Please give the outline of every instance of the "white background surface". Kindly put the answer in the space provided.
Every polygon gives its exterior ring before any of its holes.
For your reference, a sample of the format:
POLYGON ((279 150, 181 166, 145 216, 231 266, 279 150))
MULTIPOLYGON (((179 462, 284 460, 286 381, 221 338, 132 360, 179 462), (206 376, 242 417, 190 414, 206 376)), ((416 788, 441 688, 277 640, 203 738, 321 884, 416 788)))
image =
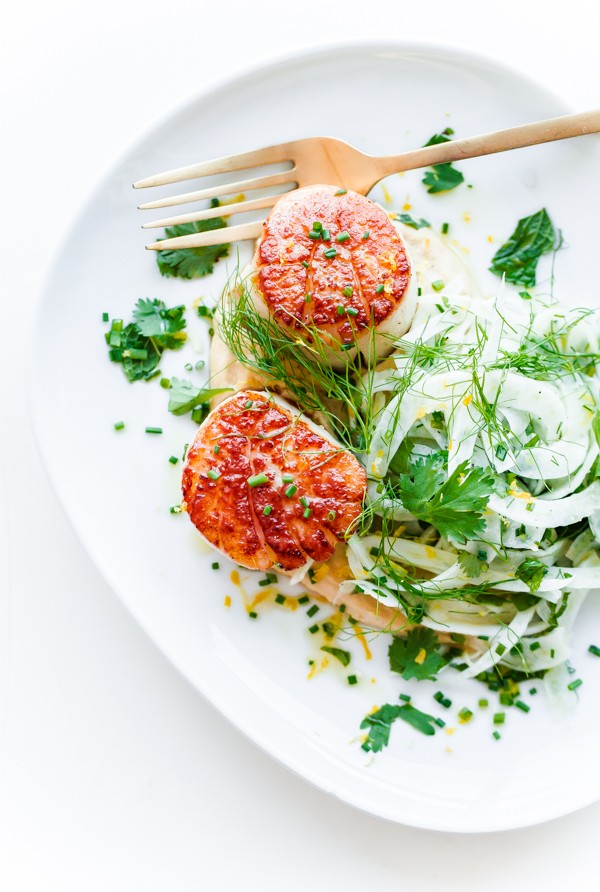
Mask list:
POLYGON ((438 41, 485 52, 521 67, 581 109, 600 105, 600 74, 596 47, 600 12, 581 0, 556 9, 536 0, 499 4, 377 2, 288 6, 279 2, 223 3, 108 0, 97 6, 59 0, 49 4, 26 2, 3 12, 0 36, 1 156, 4 231, 1 243, 3 345, 0 522, 0 889, 5 890, 129 890, 260 890, 320 888, 447 889, 562 889, 578 875, 593 884, 597 871, 596 842, 600 805, 541 827, 485 837, 439 835, 394 826, 356 812, 306 785, 251 746, 190 689, 145 637, 89 561, 66 522, 46 480, 32 440, 25 406, 23 360, 29 320, 49 263, 82 199, 124 146, 172 106, 230 72, 289 50, 349 38, 381 37, 438 41))

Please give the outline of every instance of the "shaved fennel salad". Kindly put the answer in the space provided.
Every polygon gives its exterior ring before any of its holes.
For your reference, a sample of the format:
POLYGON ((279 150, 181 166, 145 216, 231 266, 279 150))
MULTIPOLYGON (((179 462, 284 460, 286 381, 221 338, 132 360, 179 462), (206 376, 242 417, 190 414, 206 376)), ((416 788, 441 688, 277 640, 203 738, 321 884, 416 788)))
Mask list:
POLYGON ((423 296, 412 328, 393 355, 393 368, 373 373, 374 430, 366 463, 371 478, 368 510, 374 531, 349 539, 348 559, 356 581, 342 584, 372 595, 379 603, 402 608, 409 620, 441 631, 476 636, 465 652, 465 676, 474 676, 496 664, 530 672, 560 667, 569 656, 569 631, 586 594, 600 583, 597 535, 600 529, 600 482, 598 476, 598 413, 600 394, 597 368, 600 319, 588 310, 570 310, 524 293, 523 297, 503 289, 495 300, 461 296, 423 296), (418 571, 428 571, 432 578, 422 579, 418 571))

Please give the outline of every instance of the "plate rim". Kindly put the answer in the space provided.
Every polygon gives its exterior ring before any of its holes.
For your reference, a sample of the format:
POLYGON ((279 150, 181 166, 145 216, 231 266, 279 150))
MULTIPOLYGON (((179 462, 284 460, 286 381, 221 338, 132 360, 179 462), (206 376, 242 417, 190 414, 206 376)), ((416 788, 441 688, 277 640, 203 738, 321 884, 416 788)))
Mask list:
POLYGON ((322 792, 366 814, 405 826, 440 832, 485 833, 517 829, 544 823, 585 808, 598 800, 596 791, 550 809, 547 801, 528 806, 528 813, 517 822, 495 815, 489 826, 450 826, 448 820, 436 821, 412 818, 406 814, 392 814, 390 809, 376 808, 374 803, 363 801, 361 795, 327 782, 323 771, 313 770, 312 765, 283 758, 282 752, 271 744, 268 735, 239 715, 226 699, 208 694, 210 686, 202 687, 188 675, 170 646, 166 645, 138 610, 134 601, 96 551, 93 540, 78 528, 75 517, 61 493, 60 475, 51 460, 36 407, 40 397, 38 383, 44 377, 39 375, 37 343, 42 336, 39 321, 67 247, 76 234, 79 222, 91 206, 95 196, 104 190, 118 168, 168 122, 195 104, 228 92, 245 79, 269 75, 279 70, 316 60, 340 58, 346 55, 375 55, 386 51, 398 54, 420 53, 457 63, 467 62, 478 68, 488 69, 526 82, 558 109, 556 114, 565 114, 573 109, 567 101, 528 73, 494 56, 436 41, 373 39, 359 40, 347 39, 328 42, 317 47, 303 47, 270 56, 265 60, 240 67, 205 87, 187 95, 175 104, 162 111, 112 159, 79 203, 58 244, 44 275, 43 283, 32 305, 26 368, 27 410, 37 452, 58 503, 76 537, 101 575, 147 637, 179 675, 214 709, 253 744, 275 761, 322 792))

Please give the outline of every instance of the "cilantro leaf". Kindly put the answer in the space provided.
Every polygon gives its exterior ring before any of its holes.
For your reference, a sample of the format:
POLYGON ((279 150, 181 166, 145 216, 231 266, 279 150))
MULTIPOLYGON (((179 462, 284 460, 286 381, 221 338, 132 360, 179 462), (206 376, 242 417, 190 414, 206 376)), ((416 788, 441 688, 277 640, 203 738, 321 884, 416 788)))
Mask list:
POLYGON ((488 472, 481 468, 468 468, 468 461, 462 462, 445 482, 442 469, 444 453, 436 453, 410 462, 408 474, 399 474, 394 490, 404 507, 418 519, 436 527, 441 534, 463 545, 467 539, 474 538, 485 529, 483 513, 494 487, 494 480, 488 472))
POLYGON ((422 180, 423 184, 428 187, 427 192, 431 194, 450 191, 460 185, 464 180, 464 176, 460 171, 453 167, 452 163, 442 163, 433 166, 431 170, 426 171, 422 180))
POLYGON ((420 680, 426 679, 435 680, 435 674, 448 661, 440 654, 440 647, 435 631, 424 626, 418 626, 410 631, 406 636, 394 636, 388 650, 390 669, 394 672, 400 673, 405 680, 413 678, 420 680))
POLYGON ((124 372, 130 382, 138 380, 148 380, 158 374, 158 366, 164 349, 179 349, 186 340, 184 306, 169 308, 161 300, 139 299, 136 304, 133 313, 135 321, 123 327, 123 319, 112 319, 109 331, 105 333, 105 339, 109 347, 109 357, 111 361, 121 364, 124 372))
POLYGON ((501 246, 492 259, 490 271, 499 276, 505 275, 507 281, 514 284, 529 287, 535 286, 537 264, 540 257, 554 248, 557 238, 553 224, 545 208, 532 215, 520 219, 515 230, 506 243, 501 246))
MULTIPOLYGON (((427 192, 431 194, 453 190, 464 181, 464 176, 460 171, 453 167, 452 163, 441 163, 432 166, 431 170, 427 170, 421 182, 427 187, 427 192)), ((448 142, 455 133, 451 128, 446 128, 442 133, 433 135, 424 146, 429 146, 448 142)))
POLYGON ((489 569, 489 567, 486 562, 481 560, 477 555, 463 550, 458 557, 458 562, 464 575, 470 578, 474 578, 478 577, 489 569))
POLYGON ((536 558, 528 557, 520 564, 515 573, 516 577, 527 585, 532 593, 538 591, 544 578, 548 572, 548 567, 536 558))
POLYGON ((417 709, 410 704, 406 704, 401 706, 393 704, 385 704, 377 710, 364 718, 360 725, 360 729, 368 729, 367 739, 362 743, 362 749, 367 752, 378 752, 388 745, 391 727, 395 720, 401 718, 417 730, 429 736, 435 734, 435 718, 417 709))
MULTIPOLYGON (((219 244, 210 246, 182 249, 165 249, 157 252, 157 262, 160 272, 164 276, 172 276, 187 279, 202 277, 212 273, 215 263, 221 258, 229 255, 229 244, 219 244)), ((215 218, 176 225, 165 229, 165 239, 218 229, 226 226, 226 220, 220 216, 215 218)), ((216 207, 220 204, 217 199, 213 199, 210 207, 216 207)))
POLYGON ((173 414, 177 416, 183 415, 195 408, 196 406, 208 403, 213 397, 221 393, 228 392, 233 388, 217 388, 209 389, 197 388, 189 380, 172 377, 170 383, 168 410, 173 414))
POLYGON ((162 351, 151 339, 143 336, 134 322, 123 327, 122 320, 114 319, 111 324, 111 329, 104 335, 109 348, 109 360, 121 364, 123 371, 130 382, 141 380, 148 380, 158 374, 158 366, 162 351))
POLYGON ((349 652, 342 649, 326 645, 319 648, 323 651, 330 654, 340 661, 345 668, 349 665, 351 659, 351 655, 349 652))
POLYGON ((417 230, 431 226, 430 222, 421 217, 419 220, 414 219, 412 216, 406 213, 396 214, 395 219, 407 226, 408 226, 417 230))
POLYGON ((142 335, 155 340, 159 346, 165 349, 179 349, 188 336, 184 333, 186 322, 184 317, 185 307, 181 305, 168 309, 163 301, 156 299, 139 299, 136 304, 133 313, 136 325, 142 335))

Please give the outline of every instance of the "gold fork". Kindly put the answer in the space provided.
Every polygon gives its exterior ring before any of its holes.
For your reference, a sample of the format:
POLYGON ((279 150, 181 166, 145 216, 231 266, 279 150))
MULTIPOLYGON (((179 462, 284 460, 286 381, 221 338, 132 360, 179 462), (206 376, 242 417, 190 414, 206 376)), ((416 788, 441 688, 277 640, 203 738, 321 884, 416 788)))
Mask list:
MULTIPOLYGON (((140 205, 140 209, 155 209, 257 190, 284 187, 283 191, 257 198, 162 219, 145 224, 143 228, 154 228, 235 215, 270 208, 287 191, 314 184, 333 184, 365 194, 383 178, 391 174, 592 133, 600 132, 600 109, 550 119, 477 136, 432 145, 397 155, 379 157, 367 155, 344 141, 326 137, 307 138, 175 169, 137 181, 133 188, 155 187, 210 176, 221 175, 283 162, 291 166, 282 172, 243 179, 156 200, 140 205)), ((152 250, 192 248, 259 238, 264 221, 257 221, 158 241, 146 246, 152 250)))

